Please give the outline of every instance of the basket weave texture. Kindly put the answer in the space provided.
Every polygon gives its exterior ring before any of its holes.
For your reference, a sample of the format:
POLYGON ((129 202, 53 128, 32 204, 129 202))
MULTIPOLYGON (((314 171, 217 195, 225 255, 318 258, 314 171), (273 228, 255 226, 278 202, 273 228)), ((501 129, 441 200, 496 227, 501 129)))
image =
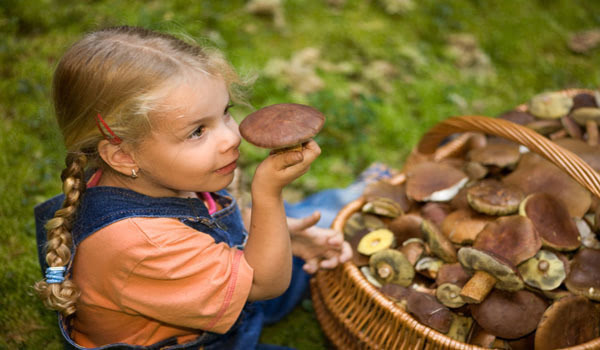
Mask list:
MULTIPOLYGON (((420 323, 384 295, 379 290, 366 280, 358 268, 350 261, 332 270, 321 270, 311 280, 311 290, 315 312, 325 334, 338 349, 424 349, 438 350, 465 349, 472 350, 485 348, 459 342, 420 323)), ((438 148, 441 141, 449 135, 457 133, 478 132, 502 137, 516 142, 547 159, 569 175, 596 196, 600 198, 600 175, 579 157, 532 130, 505 120, 480 116, 462 116, 447 119, 437 124, 423 136, 406 163, 417 161, 424 158, 438 160, 452 155, 461 145, 460 140, 438 148)), ((338 214, 332 225, 334 229, 342 231, 344 224, 351 215, 362 207, 364 199, 360 198, 346 205, 338 214)), ((571 350, 600 349, 600 337, 591 341, 567 348, 571 350)), ((573 89, 561 91, 570 96, 590 90, 573 89)), ((517 109, 526 111, 527 105, 520 105, 517 109)))

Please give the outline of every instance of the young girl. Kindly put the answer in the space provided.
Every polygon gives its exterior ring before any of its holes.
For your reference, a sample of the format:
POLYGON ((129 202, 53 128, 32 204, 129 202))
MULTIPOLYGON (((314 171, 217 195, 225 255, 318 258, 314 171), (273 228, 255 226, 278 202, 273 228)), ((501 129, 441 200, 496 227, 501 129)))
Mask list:
POLYGON ((56 113, 67 151, 66 166, 61 175, 64 193, 36 207, 40 261, 46 277, 35 286, 47 306, 59 311, 61 330, 69 346, 77 348, 184 349, 258 349, 257 341, 264 323, 275 321, 292 308, 305 291, 308 278, 302 271, 303 260, 292 258, 294 252, 306 261, 305 269, 311 272, 320 267, 334 267, 351 256, 339 233, 311 226, 319 219, 318 214, 287 222, 282 197, 282 188, 306 172, 321 150, 314 141, 308 142, 302 151, 270 155, 257 167, 251 186, 252 208, 248 231, 244 226, 235 200, 223 189, 231 183, 239 155, 240 137, 236 123, 229 113, 232 101, 237 100, 236 86, 242 83, 227 62, 216 52, 199 48, 167 35, 133 27, 119 27, 97 31, 86 36, 67 51, 56 69, 53 84, 53 95, 56 113))

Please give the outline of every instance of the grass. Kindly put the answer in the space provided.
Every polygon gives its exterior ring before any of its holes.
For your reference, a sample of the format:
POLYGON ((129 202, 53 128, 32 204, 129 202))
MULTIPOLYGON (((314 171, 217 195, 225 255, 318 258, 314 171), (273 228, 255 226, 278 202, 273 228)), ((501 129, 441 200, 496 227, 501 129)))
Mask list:
MULTIPOLYGON (((323 153, 310 172, 291 187, 305 194, 321 189, 348 185, 356 175, 373 161, 381 161, 398 167, 424 132, 436 122, 452 115, 479 114, 494 116, 527 100, 536 93, 573 87, 596 88, 600 85, 600 49, 577 55, 568 49, 567 43, 573 33, 600 27, 600 3, 580 0, 479 1, 473 0, 415 1, 412 9, 400 14, 387 14, 384 0, 348 0, 338 7, 319 1, 287 0, 283 2, 285 26, 277 27, 269 17, 257 17, 244 10, 244 1, 128 1, 0 0, 0 169, 0 190, 3 199, 0 205, 0 349, 59 349, 61 345, 53 314, 45 310, 33 294, 31 286, 40 276, 35 250, 32 210, 34 205, 60 191, 59 175, 64 163, 63 149, 49 102, 49 89, 53 68, 65 48, 85 32, 107 25, 130 24, 184 34, 221 49, 241 72, 258 75, 250 100, 255 107, 281 102, 307 103, 324 111, 328 118, 325 128, 318 137, 323 153), (304 61, 305 74, 290 75, 288 63, 299 51, 310 47, 318 50, 317 59, 304 61), (322 88, 300 90, 308 76, 319 80, 322 88), (478 45, 460 47, 458 34, 468 34, 478 45)), ((290 345, 302 349, 325 349, 328 345, 309 307, 300 307, 280 324, 266 329, 263 338, 265 342, 290 345)), ((247 178, 265 153, 243 144, 243 165, 247 178)), ((236 117, 240 120, 249 110, 238 109, 236 117)))

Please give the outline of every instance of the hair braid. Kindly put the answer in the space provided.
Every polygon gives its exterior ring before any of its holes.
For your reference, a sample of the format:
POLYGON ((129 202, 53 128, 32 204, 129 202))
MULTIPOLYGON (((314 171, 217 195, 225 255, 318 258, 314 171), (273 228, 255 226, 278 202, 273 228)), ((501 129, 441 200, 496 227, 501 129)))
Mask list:
MULTIPOLYGON (((47 232, 46 259, 48 266, 53 267, 67 266, 70 261, 73 242, 71 231, 74 218, 81 198, 86 188, 84 176, 84 170, 87 163, 87 158, 85 154, 77 153, 69 153, 66 158, 66 166, 61 175, 65 197, 62 208, 56 211, 55 215, 45 226, 47 232)), ((37 282, 35 288, 45 305, 60 312, 65 316, 75 313, 75 304, 80 292, 77 287, 70 279, 66 278, 63 282, 50 284, 43 280, 37 282)))

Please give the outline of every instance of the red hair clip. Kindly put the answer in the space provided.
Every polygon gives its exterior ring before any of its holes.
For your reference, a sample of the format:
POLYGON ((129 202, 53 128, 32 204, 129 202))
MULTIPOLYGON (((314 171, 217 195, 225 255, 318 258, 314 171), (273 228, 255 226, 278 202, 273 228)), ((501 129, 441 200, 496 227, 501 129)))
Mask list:
POLYGON ((96 124, 98 128, 106 140, 107 140, 112 144, 117 145, 121 143, 122 139, 120 138, 114 133, 103 119, 99 113, 98 113, 95 119, 96 119, 96 124), (106 133, 102 127, 102 126, 105 128, 108 133, 109 134, 106 133))

